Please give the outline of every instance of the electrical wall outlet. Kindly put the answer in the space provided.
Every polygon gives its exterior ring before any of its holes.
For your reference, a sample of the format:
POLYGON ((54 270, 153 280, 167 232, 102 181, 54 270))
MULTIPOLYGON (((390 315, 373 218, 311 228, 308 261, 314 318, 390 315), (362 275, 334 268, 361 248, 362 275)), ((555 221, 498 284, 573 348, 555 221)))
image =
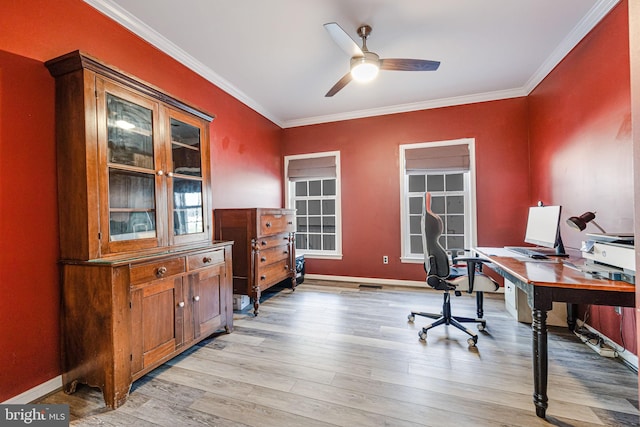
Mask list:
POLYGON ((389 259, 388 256, 384 255, 386 256, 383 256, 383 264, 387 264, 389 263, 389 259))

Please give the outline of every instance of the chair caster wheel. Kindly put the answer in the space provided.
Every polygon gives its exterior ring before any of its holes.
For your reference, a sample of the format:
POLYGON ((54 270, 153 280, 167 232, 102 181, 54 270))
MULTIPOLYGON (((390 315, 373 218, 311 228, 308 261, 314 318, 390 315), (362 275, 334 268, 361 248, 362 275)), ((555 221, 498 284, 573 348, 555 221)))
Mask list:
POLYGON ((486 323, 479 323, 477 327, 479 331, 484 331, 486 328, 486 323))
POLYGON ((426 342, 427 334, 425 331, 420 331, 418 334, 420 341, 426 342))
POLYGON ((467 342, 470 348, 471 347, 475 347, 477 342, 477 336, 476 336, 468 339, 467 342))
POLYGON ((415 319, 415 316, 412 314, 411 314, 407 316, 409 324, 410 323, 413 323, 415 319))

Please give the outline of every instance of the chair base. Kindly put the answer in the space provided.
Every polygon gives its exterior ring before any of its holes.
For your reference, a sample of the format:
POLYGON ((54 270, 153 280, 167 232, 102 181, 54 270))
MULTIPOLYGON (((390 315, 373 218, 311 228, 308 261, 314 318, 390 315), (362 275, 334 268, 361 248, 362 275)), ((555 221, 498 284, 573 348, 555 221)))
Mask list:
POLYGON ((462 323, 478 323, 478 330, 483 331, 486 327, 486 320, 482 318, 483 314, 483 294, 480 292, 477 293, 477 318, 470 318, 466 317, 452 316, 450 300, 451 296, 449 290, 444 293, 443 309, 442 313, 437 314, 424 312, 412 311, 408 318, 412 323, 416 316, 428 317, 436 320, 435 322, 422 328, 418 334, 421 341, 426 341, 427 334, 428 330, 443 324, 447 325, 451 325, 460 330, 468 334, 470 337, 467 341, 470 346, 475 346, 478 338, 477 334, 465 327, 462 323))

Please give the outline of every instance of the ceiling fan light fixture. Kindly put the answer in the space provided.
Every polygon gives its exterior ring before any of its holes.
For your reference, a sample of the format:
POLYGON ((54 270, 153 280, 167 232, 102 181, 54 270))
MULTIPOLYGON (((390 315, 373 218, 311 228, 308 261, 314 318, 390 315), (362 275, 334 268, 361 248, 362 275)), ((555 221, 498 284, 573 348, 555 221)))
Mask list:
POLYGON ((353 57, 351 60, 351 75, 353 79, 359 82, 368 82, 373 80, 377 75, 379 71, 379 57, 375 53, 369 52, 364 52, 365 55, 361 57, 353 57))

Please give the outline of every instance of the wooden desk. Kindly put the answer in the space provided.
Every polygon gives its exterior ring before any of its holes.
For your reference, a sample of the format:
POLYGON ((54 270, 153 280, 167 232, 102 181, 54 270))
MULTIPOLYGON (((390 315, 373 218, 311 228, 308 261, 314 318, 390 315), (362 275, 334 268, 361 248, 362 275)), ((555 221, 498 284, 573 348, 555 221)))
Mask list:
POLYGON ((547 388, 548 366, 547 333, 547 311, 551 310, 553 301, 575 304, 586 304, 635 307, 635 286, 625 282, 596 278, 568 265, 580 265, 584 260, 575 257, 544 260, 534 260, 519 256, 503 248, 480 247, 474 249, 480 256, 488 259, 492 262, 487 266, 511 281, 520 289, 526 292, 529 305, 532 309, 534 394, 533 399, 538 417, 544 418, 548 405, 547 388))

